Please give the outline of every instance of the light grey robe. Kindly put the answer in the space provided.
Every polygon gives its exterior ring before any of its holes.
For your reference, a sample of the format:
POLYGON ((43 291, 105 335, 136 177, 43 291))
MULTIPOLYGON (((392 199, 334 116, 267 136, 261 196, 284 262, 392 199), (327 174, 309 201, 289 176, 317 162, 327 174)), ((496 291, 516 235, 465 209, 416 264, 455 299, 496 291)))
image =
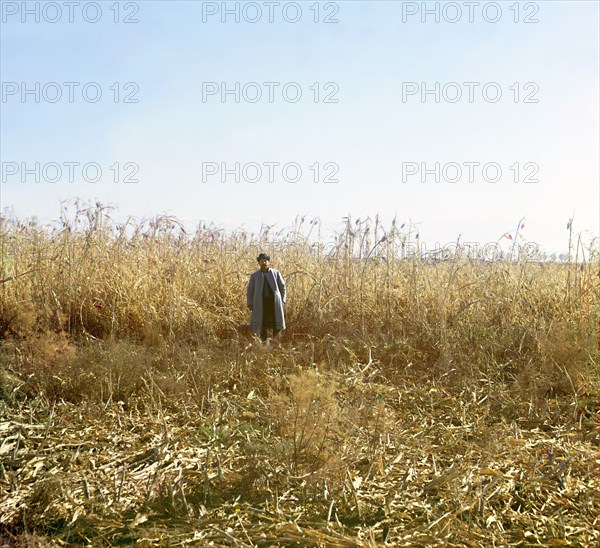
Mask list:
POLYGON ((280 330, 285 328, 285 321, 283 305, 286 301, 286 290, 284 281, 279 271, 270 267, 264 276, 260 269, 252 274, 250 278, 247 290, 247 304, 253 306, 250 322, 250 327, 253 332, 260 334, 262 329, 263 311, 263 303, 262 299, 263 287, 263 278, 267 280, 273 290, 275 302, 275 312, 276 328, 280 330))

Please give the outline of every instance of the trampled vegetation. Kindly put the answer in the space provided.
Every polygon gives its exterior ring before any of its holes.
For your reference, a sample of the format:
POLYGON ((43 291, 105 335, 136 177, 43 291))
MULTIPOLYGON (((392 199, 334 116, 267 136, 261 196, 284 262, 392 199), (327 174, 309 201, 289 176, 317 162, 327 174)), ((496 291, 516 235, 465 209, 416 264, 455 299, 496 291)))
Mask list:
POLYGON ((300 221, 288 233, 228 234, 208 226, 187 235, 175 219, 161 218, 145 223, 118 225, 100 207, 81 211, 50 229, 26 222, 3 220, 0 321, 0 539, 10 546, 111 545, 370 546, 383 545, 438 546, 588 546, 600 544, 600 285, 598 256, 591 253, 583 261, 566 263, 453 258, 442 262, 403 257, 406 236, 400 227, 348 222, 334 243, 324 244, 316 236, 318 224, 300 221), (247 321, 244 290, 258 251, 268 250, 288 284, 287 328, 280 349, 241 335, 236 327, 247 321))

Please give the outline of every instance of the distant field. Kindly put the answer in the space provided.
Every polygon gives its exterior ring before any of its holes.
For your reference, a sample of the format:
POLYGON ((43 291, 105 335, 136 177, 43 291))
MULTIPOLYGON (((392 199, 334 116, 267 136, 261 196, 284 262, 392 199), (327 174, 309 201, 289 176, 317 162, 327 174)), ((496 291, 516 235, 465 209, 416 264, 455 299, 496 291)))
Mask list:
POLYGON ((592 249, 577 263, 455 259, 436 262, 404 257, 405 236, 399 227, 349 223, 333 242, 320 243, 316 226, 300 223, 286 234, 226 234, 208 227, 186 235, 175 219, 159 218, 141 225, 117 226, 100 208, 81 211, 52 230, 25 223, 3 221, 1 235, 0 316, 0 546, 119 545, 359 546, 396 545, 423 546, 591 546, 600 544, 600 262, 592 249), (244 292, 258 252, 265 250, 284 277, 288 288, 287 321, 281 348, 272 348, 237 332, 247 318, 244 292))

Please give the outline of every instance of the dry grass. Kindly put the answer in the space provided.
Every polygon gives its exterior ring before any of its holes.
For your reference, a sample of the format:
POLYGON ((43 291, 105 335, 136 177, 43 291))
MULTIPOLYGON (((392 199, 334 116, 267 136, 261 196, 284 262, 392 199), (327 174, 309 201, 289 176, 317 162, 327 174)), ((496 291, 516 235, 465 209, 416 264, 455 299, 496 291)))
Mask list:
POLYGON ((52 229, 3 220, 0 319, 0 545, 117 544, 164 544, 373 546, 384 541, 399 545, 593 545, 600 542, 599 369, 600 285, 597 256, 578 264, 402 259, 409 235, 394 225, 384 230, 377 221, 349 222, 333 243, 310 242, 320 225, 299 220, 286 234, 225 234, 210 227, 186 235, 175 219, 161 218, 141 224, 115 225, 100 206, 81 210, 52 229), (245 286, 259 250, 267 249, 289 285, 288 328, 281 348, 271 350, 239 335, 237 326, 247 321, 245 286))

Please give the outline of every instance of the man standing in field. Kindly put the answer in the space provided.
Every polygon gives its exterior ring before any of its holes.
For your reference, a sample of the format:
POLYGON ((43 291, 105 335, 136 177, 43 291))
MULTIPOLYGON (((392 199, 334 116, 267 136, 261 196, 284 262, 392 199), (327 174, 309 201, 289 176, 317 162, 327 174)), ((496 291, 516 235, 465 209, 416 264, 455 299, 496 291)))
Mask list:
POLYGON ((247 290, 247 306, 251 312, 250 329, 255 333, 260 334, 261 340, 266 342, 269 330, 273 330, 273 339, 278 340, 278 335, 281 330, 285 329, 284 306, 286 299, 286 290, 284 281, 279 271, 269 267, 270 256, 265 253, 260 253, 257 260, 261 268, 253 273, 250 278, 247 290))

